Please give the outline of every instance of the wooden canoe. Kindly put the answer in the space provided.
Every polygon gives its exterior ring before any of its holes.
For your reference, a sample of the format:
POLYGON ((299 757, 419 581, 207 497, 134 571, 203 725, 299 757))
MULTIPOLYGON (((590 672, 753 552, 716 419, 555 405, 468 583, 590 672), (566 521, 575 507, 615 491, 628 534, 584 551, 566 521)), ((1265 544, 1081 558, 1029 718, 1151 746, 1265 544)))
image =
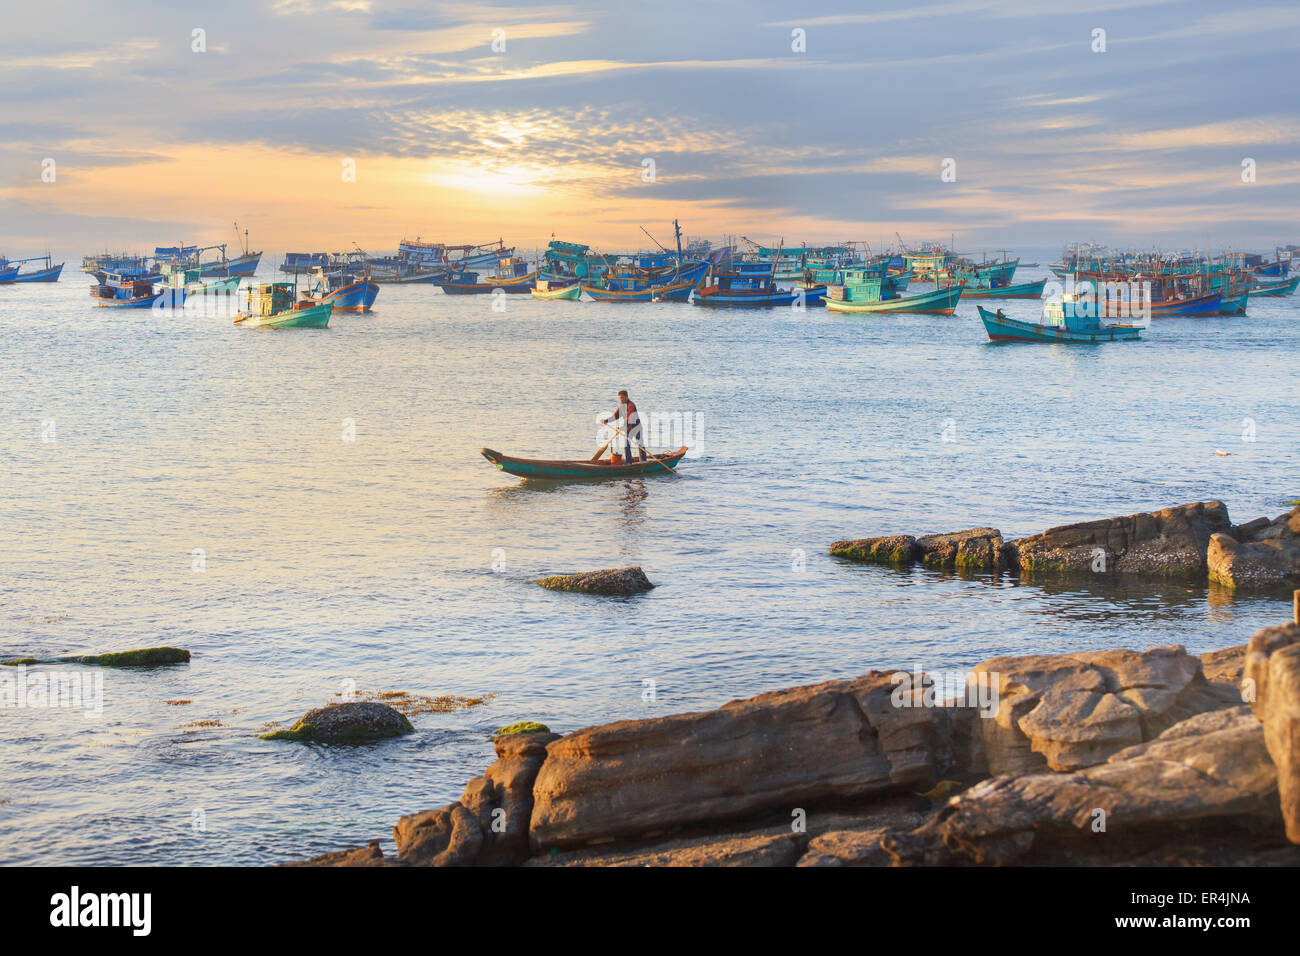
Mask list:
POLYGON ((684 446, 670 453, 657 454, 659 461, 649 460, 642 462, 638 460, 620 465, 612 465, 609 460, 594 461, 584 460, 539 460, 511 457, 487 448, 481 449, 481 453, 487 460, 506 473, 525 479, 555 480, 624 478, 665 472, 676 465, 686 454, 688 448, 684 446))

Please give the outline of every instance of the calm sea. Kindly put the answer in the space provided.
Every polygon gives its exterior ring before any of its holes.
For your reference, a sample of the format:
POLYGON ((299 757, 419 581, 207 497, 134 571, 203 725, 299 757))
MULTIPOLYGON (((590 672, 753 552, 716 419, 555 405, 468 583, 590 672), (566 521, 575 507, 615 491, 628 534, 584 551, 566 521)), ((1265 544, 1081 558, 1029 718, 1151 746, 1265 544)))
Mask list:
MULTIPOLYGON (((761 691, 888 668, 962 669, 994 655, 1181 643, 1196 652, 1237 644, 1290 613, 1285 599, 1163 584, 1034 584, 841 565, 825 556, 832 539, 896 532, 938 532, 990 524, 1015 537, 1068 522, 1221 497, 1237 521, 1281 513, 1299 493, 1300 299, 1253 299, 1248 318, 1160 319, 1142 342, 1079 347, 989 344, 971 303, 952 317, 843 318, 822 310, 713 311, 682 304, 613 305, 488 298, 445 297, 436 287, 384 287, 371 316, 336 315, 327 331, 254 331, 212 318, 93 308, 72 255, 59 285, 0 287, 1 655, 41 657, 169 644, 192 650, 191 665, 143 672, 104 671, 102 716, 49 707, 0 709, 0 856, 8 863, 133 864, 277 863, 389 836, 398 815, 447 804, 492 761, 491 730, 527 718, 564 732, 600 722, 707 708, 761 691), (657 421, 690 423, 692 448, 679 477, 528 488, 484 462, 480 447, 533 457, 588 457, 621 386, 657 421), (354 685, 359 691, 495 697, 466 711, 416 715, 416 734, 372 748, 327 749, 257 740, 268 721, 289 722, 354 685), (640 564, 659 588, 629 601, 546 592, 529 582, 542 574, 640 564)), ((1010 315, 1037 313, 1037 302, 1011 302, 1010 315)))

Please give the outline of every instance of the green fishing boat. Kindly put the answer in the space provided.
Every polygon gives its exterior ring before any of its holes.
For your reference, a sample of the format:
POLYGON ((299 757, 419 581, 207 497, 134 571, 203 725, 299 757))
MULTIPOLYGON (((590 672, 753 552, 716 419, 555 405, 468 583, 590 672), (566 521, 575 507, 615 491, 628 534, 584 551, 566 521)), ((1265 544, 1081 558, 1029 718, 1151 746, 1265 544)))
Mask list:
POLYGON ((572 301, 580 299, 582 291, 580 281, 538 279, 534 288, 530 290, 532 297, 544 300, 565 300, 572 301))
POLYGON ((334 306, 331 302, 315 303, 305 300, 298 300, 294 283, 271 283, 249 286, 247 311, 236 316, 234 323, 250 327, 285 328, 326 328, 334 306))
POLYGON ((830 286, 824 299, 827 309, 837 312, 850 313, 914 313, 952 315, 965 287, 964 282, 912 296, 889 295, 887 289, 882 292, 882 280, 878 278, 863 278, 854 276, 854 270, 849 270, 845 277, 854 281, 841 285, 830 286))

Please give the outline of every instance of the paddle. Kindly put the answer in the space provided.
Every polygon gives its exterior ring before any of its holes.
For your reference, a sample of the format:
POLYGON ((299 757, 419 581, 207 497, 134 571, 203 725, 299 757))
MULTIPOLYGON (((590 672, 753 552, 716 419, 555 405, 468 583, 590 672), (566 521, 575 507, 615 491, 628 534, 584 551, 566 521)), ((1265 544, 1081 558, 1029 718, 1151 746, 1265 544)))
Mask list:
MULTIPOLYGON (((681 477, 673 468, 661 460, 651 452, 638 440, 633 440, 641 450, 645 452, 655 463, 659 464, 671 473, 678 477, 681 477)), ((629 437, 623 430, 611 425, 617 434, 622 434, 625 438, 629 437)), ((600 449, 603 453, 604 448, 600 449)))
POLYGON ((612 441, 614 436, 612 435, 589 460, 593 462, 599 460, 612 441))

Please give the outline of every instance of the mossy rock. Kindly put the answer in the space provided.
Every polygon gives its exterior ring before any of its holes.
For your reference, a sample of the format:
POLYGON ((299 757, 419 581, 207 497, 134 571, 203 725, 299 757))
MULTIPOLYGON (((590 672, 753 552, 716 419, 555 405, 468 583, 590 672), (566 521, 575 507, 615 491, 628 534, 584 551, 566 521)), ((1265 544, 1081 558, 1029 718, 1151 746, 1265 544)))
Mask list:
POLYGON ((19 658, 0 662, 1 666, 22 666, 33 665, 43 663, 39 660, 34 658, 19 658))
POLYGON ((6 666, 58 663, 71 663, 112 667, 152 667, 188 663, 191 658, 190 651, 183 649, 165 646, 91 655, 68 656, 50 659, 21 658, 2 662, 6 666))
POLYGON ((531 721, 523 721, 499 728, 491 734, 493 739, 514 735, 540 733, 550 733, 550 728, 543 724, 531 721))
POLYGON ((290 728, 259 735, 263 740, 352 745, 364 744, 401 736, 415 730, 407 717, 394 708, 375 702, 361 701, 335 704, 309 711, 290 728))
POLYGON ((828 551, 831 556, 859 563, 869 563, 882 564, 898 567, 910 565, 916 558, 916 538, 909 535, 893 535, 888 536, 839 541, 832 543, 828 551))
POLYGON ((603 570, 573 574, 550 576, 533 582, 546 589, 607 596, 625 596, 639 593, 655 588, 638 565, 629 568, 603 570))

